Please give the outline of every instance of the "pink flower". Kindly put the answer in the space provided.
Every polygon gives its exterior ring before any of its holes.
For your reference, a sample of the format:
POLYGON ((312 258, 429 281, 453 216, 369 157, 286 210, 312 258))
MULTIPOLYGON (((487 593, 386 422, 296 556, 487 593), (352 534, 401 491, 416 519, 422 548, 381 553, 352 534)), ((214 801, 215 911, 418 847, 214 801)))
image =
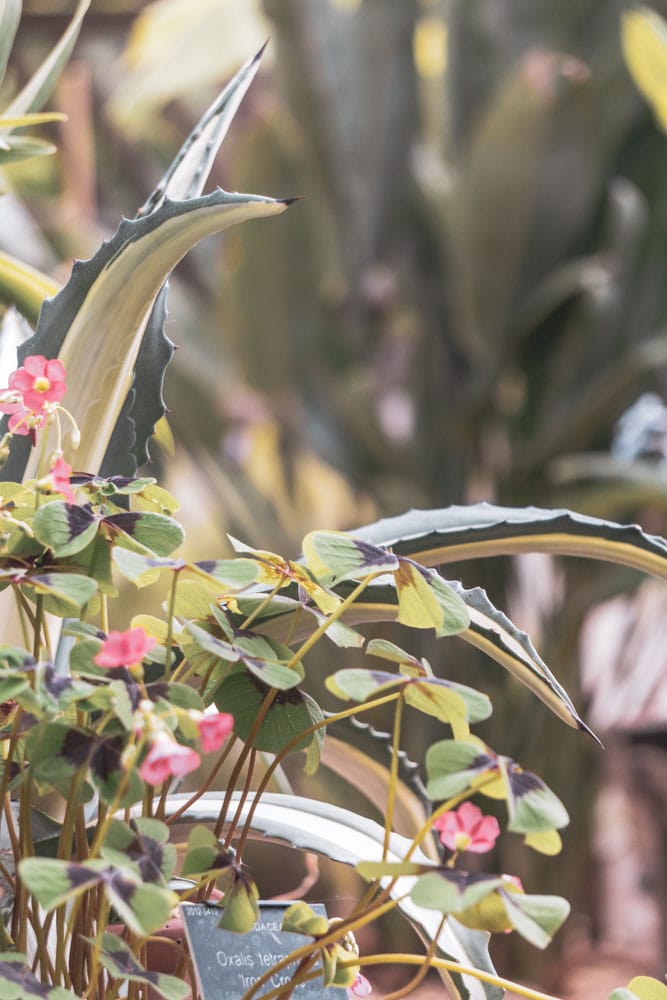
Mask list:
POLYGON ((66 393, 65 370, 61 362, 57 360, 48 360, 42 355, 26 357, 23 366, 12 373, 9 378, 9 388, 20 395, 23 406, 35 413, 41 413, 46 403, 60 402, 66 393))
POLYGON ((49 475, 50 485, 53 490, 60 493, 65 496, 67 503, 74 504, 76 499, 70 483, 71 466, 60 456, 52 466, 49 475))
POLYGON ((234 718, 230 713, 219 713, 203 715, 198 721, 198 725, 202 751, 206 753, 218 750, 233 730, 234 718))
POLYGON ((470 802, 466 801, 456 810, 447 812, 437 819, 433 825, 440 833, 441 842, 451 851, 468 851, 476 853, 484 853, 492 849, 500 832, 499 824, 496 818, 492 816, 484 816, 479 808, 470 802))
POLYGON ((93 658, 96 665, 108 668, 131 665, 140 662, 143 658, 156 644, 156 639, 148 635, 142 627, 136 627, 123 632, 117 631, 111 631, 103 643, 99 653, 93 658))
POLYGON ((348 990, 348 997, 366 997, 371 995, 373 991, 371 983, 360 973, 358 973, 356 978, 352 985, 348 990))
POLYGON ((200 765, 201 759, 197 751, 191 748, 178 743, 165 733, 159 733, 152 744, 146 757, 139 768, 139 772, 143 780, 149 785, 158 785, 172 776, 181 776, 189 773, 194 770, 200 765))

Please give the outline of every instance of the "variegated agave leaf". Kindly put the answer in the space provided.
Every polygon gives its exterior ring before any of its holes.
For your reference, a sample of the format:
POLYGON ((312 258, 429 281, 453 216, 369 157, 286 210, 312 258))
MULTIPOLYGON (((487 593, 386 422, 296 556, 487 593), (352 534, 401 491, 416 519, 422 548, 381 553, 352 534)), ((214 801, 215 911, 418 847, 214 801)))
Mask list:
MULTIPOLYGON (((154 303, 136 360, 133 384, 127 395, 106 452, 100 471, 103 475, 132 474, 149 459, 148 442, 158 421, 166 414, 163 392, 164 375, 175 347, 164 331, 167 314, 167 287, 166 282, 154 303)), ((201 195, 213 162, 236 112, 256 73, 264 48, 252 59, 245 63, 204 114, 184 143, 168 169, 136 216, 141 217, 156 211, 166 199, 187 200, 201 195)))
MULTIPOLYGON (((229 193, 219 189, 207 196, 182 202, 165 201, 154 213, 138 220, 123 220, 114 236, 88 261, 76 263, 71 278, 57 297, 44 303, 34 337, 20 350, 20 359, 31 353, 60 358, 66 368, 70 387, 66 402, 81 430, 81 446, 75 452, 67 435, 64 441, 65 458, 77 469, 94 473, 100 469, 114 428, 132 383, 134 366, 156 296, 172 268, 199 240, 238 222, 282 213, 290 202, 250 195, 229 193)), ((14 440, 10 458, 3 471, 4 477, 15 480, 36 474, 35 456, 28 457, 26 442, 14 440)))
POLYGON ((3 80, 14 40, 21 16, 22 4, 21 0, 1 0, 0 5, 0 83, 3 80))
MULTIPOLYGON (((391 781, 389 769, 353 745, 329 734, 323 744, 321 751, 321 763, 357 789, 382 813, 384 810, 391 781)), ((396 784, 396 798, 393 816, 393 826, 399 832, 407 832, 421 827, 428 817, 422 802, 405 780, 397 779, 396 784)), ((365 729, 385 742, 386 746, 390 746, 391 737, 384 733, 379 733, 370 726, 357 722, 358 727, 365 729)), ((425 845, 428 856, 435 860, 438 854, 431 839, 425 845)), ((404 767, 410 766, 415 767, 407 758, 403 751, 399 751, 404 767)))
MULTIPOLYGON (((383 853, 384 828, 371 820, 334 805, 292 795, 263 794, 253 814, 250 835, 295 848, 317 853, 338 862, 355 866, 362 861, 381 861, 383 853)), ((450 918, 438 937, 436 955, 493 975, 494 971, 488 952, 489 935, 485 932, 468 930, 450 918)), ((422 939, 428 944, 436 936, 441 914, 418 906, 407 895, 416 879, 412 876, 402 876, 391 892, 395 898, 403 897, 397 907, 413 925, 422 939)), ((451 1000, 501 1000, 505 992, 496 986, 482 982, 470 975, 452 975, 442 972, 445 995, 451 1000)), ((208 792, 179 816, 174 825, 214 824, 218 819, 225 793, 208 792)), ((392 833, 386 861, 394 862, 402 861, 412 842, 407 838, 392 833)), ((168 795, 165 819, 169 819, 189 798, 188 793, 168 795)), ((245 822, 254 803, 251 797, 242 807, 240 822, 245 822)), ((229 817, 234 816, 240 796, 235 792, 228 810, 229 817)), ((428 857, 416 849, 411 858, 418 862, 428 862, 428 857)))
POLYGON ((355 536, 378 545, 389 546, 398 554, 409 556, 427 567, 481 557, 529 552, 541 552, 592 558, 630 566, 663 579, 667 578, 667 541, 661 537, 647 534, 637 525, 623 525, 563 509, 519 508, 501 507, 484 503, 467 506, 456 506, 435 510, 412 510, 401 516, 383 519, 355 531, 355 536))
POLYGON ((471 617, 471 625, 460 637, 484 652, 503 666, 523 683, 569 726, 581 729, 595 736, 579 716, 566 691, 537 652, 528 634, 521 630, 502 612, 495 608, 482 588, 465 589, 457 581, 447 581, 465 601, 471 617))
MULTIPOLYGON (((453 637, 463 640, 480 649, 510 672, 531 690, 560 718, 571 727, 584 730, 594 735, 580 717, 565 690, 536 651, 528 635, 517 627, 506 615, 495 607, 482 588, 467 589, 455 581, 445 581, 464 602, 470 615, 470 626, 453 637)), ((398 608, 395 591, 389 587, 371 584, 363 596, 350 607, 343 617, 345 622, 354 626, 373 622, 397 620, 398 608)), ((294 627, 293 613, 288 613, 262 624, 259 630, 264 634, 283 640, 289 636, 289 642, 300 642, 313 627, 304 619, 294 627)))
POLYGON ((266 44, 256 55, 245 63, 203 115, 184 143, 155 189, 136 215, 141 216, 154 212, 165 199, 180 200, 196 197, 201 194, 214 160, 236 112, 256 74, 266 44))
MULTIPOLYGON (((36 156, 52 154, 56 148, 52 143, 37 137, 15 134, 16 130, 47 121, 64 120, 64 115, 52 112, 38 113, 51 94, 76 42, 83 18, 92 0, 80 0, 74 15, 62 37, 26 84, 0 116, 0 164, 10 163, 36 156)), ((21 13, 21 0, 1 0, 0 5, 0 81, 4 76, 21 13)))
MULTIPOLYGON (((21 359, 31 352, 61 358, 67 369, 70 388, 66 401, 81 429, 82 443, 77 453, 66 447, 66 457, 78 469, 92 472, 131 473, 147 459, 146 442, 165 409, 162 394, 164 371, 174 350, 163 329, 166 316, 166 291, 159 295, 161 286, 177 262, 197 241, 236 222, 282 212, 289 203, 252 195, 231 194, 218 190, 206 198, 199 198, 213 160, 239 104, 257 70, 260 53, 240 70, 195 128, 136 220, 123 220, 116 234, 90 261, 78 263, 62 293, 44 304, 34 337, 20 352, 21 359)), ((3 476, 15 479, 35 473, 28 461, 27 442, 15 442, 3 476)))
MULTIPOLYGON (((428 566, 487 556, 535 551, 600 559, 626 565, 663 579, 667 578, 667 543, 662 537, 646 534, 638 525, 623 525, 565 510, 551 510, 536 508, 507 508, 481 503, 469 507, 455 506, 438 510, 413 510, 401 516, 385 519, 357 530, 354 534, 367 542, 388 547, 399 555, 407 555, 428 566)), ((580 718, 567 694, 535 650, 528 636, 492 605, 484 591, 479 588, 467 591, 458 583, 448 582, 464 600, 471 615, 471 626, 460 636, 489 654, 523 682, 569 725, 590 731, 580 718)), ((355 605, 351 612, 354 622, 360 622, 365 611, 376 619, 395 616, 394 606, 383 609, 379 590, 370 587, 365 601, 375 592, 380 599, 373 605, 355 605)))
MULTIPOLYGON (((77 40, 83 19, 92 0, 79 0, 75 13, 61 38, 27 83, 3 112, 3 117, 14 118, 39 110, 51 95, 62 70, 66 64, 77 40)), ((4 30, 6 17, 15 26, 15 19, 20 16, 21 4, 4 1, 0 15, 0 28, 4 30)), ((3 72, 9 52, 6 52, 4 66, 0 61, 0 67, 3 72)), ((0 55, 4 54, 4 39, 0 55)))

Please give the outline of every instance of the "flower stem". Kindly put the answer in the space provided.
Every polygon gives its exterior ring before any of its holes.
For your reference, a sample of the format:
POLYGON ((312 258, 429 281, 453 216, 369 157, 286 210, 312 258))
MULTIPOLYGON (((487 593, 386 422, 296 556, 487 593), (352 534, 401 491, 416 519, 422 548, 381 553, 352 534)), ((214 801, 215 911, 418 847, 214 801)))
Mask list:
POLYGON ((320 729, 353 715, 359 715, 376 707, 398 700, 399 694, 395 692, 361 705, 356 705, 351 708, 330 716, 312 725, 301 732, 285 745, 268 766, 259 784, 252 801, 237 847, 240 854, 250 830, 256 809, 260 802, 261 796, 267 788, 272 776, 283 760, 291 751, 305 739, 320 729))
POLYGON ((385 995, 384 1000, 400 1000, 411 993, 425 977, 432 966, 432 960, 438 946, 438 941, 443 928, 447 919, 448 914, 443 914, 435 934, 428 947, 423 963, 419 968, 415 976, 403 987, 395 991, 385 995))
MULTIPOLYGON (((446 959, 431 957, 430 962, 432 967, 443 970, 473 977, 482 982, 490 984, 530 1000, 561 1000, 561 998, 535 990, 499 976, 494 975, 485 971, 446 959)), ((406 953, 390 953, 364 956, 361 960, 362 967, 383 964, 390 964, 421 965, 425 961, 424 956, 406 953)), ((348 962, 341 962, 341 967, 361 964, 359 959, 348 962)))
POLYGON ((167 633, 165 643, 166 650, 164 670, 164 679, 167 683, 170 679, 170 674, 173 631, 174 617, 178 584, 180 577, 180 570, 176 569, 173 573, 173 578, 169 597, 167 627, 167 633))
POLYGON ((232 747, 236 740, 236 736, 229 740, 221 754, 213 767, 209 772, 205 781, 189 799, 165 820, 167 825, 171 825, 197 801, 209 789, 227 758, 232 747))
POLYGON ((303 643, 295 653, 286 666, 292 669, 319 640, 333 623, 341 618, 345 612, 376 577, 383 574, 375 572, 366 576, 348 596, 303 643))
POLYGON ((398 777, 398 769, 400 745, 400 737, 404 700, 404 691, 401 690, 395 709, 392 742, 390 773, 390 778, 387 801, 383 847, 382 860, 386 860, 389 850, 396 795, 396 788, 398 777))

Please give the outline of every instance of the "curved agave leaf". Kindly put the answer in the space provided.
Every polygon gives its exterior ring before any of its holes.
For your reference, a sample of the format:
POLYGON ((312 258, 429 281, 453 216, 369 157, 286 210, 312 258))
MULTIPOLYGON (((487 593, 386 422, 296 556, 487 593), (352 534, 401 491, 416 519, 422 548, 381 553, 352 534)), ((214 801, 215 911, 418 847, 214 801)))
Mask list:
MULTIPOLYGON (((263 794, 255 812, 251 828, 251 836, 323 855, 335 861, 354 866, 363 861, 378 861, 382 859, 384 828, 371 820, 334 805, 292 795, 263 794)), ((488 953, 488 933, 467 930, 450 918, 438 937, 437 954, 466 966, 495 974, 488 953)), ((451 1000, 502 1000, 503 990, 480 981, 471 976, 450 976, 444 972, 443 979, 447 997, 451 1000)), ((190 825, 194 823, 213 824, 217 821, 225 793, 207 792, 175 821, 180 825, 190 825)), ((437 912, 419 907, 408 897, 398 902, 398 908, 410 921, 425 942, 430 942, 436 935, 441 916, 437 912)), ((397 862, 403 859, 411 843, 409 839, 392 833, 387 860, 397 862)), ((166 820, 176 811, 189 797, 188 792, 167 796, 166 820)), ((415 880, 413 876, 402 876, 391 893, 396 898, 408 893, 415 880)), ((240 822, 245 822, 253 799, 243 804, 240 822)), ((413 860, 423 862, 430 860, 418 849, 412 856, 413 860)), ((239 796, 236 792, 228 813, 234 815, 239 796)))
POLYGON ((0 300, 6 303, 13 302, 22 314, 32 323, 36 322, 41 306, 45 298, 56 295, 61 286, 43 273, 6 253, 0 253, 0 300))
MULTIPOLYGON (((164 331, 167 314, 166 302, 167 288, 166 283, 154 304, 136 360, 133 384, 126 397, 100 470, 102 474, 132 474, 149 459, 148 442, 158 422, 167 413, 163 393, 164 376, 175 347, 164 331)), ((245 63, 204 114, 184 143, 158 185, 138 212, 138 218, 155 212, 166 200, 187 200, 201 195, 212 164, 234 116, 257 71, 264 48, 252 59, 245 63)))
POLYGON ((138 468, 149 460, 148 443, 158 422, 166 413, 166 405, 163 395, 163 388, 165 371, 174 353, 174 344, 165 332, 168 285, 166 281, 157 296, 144 332, 134 368, 132 385, 126 397, 115 425, 99 471, 102 476, 124 475, 133 476, 138 468))
POLYGON ((154 212, 164 200, 188 199, 200 195, 216 155, 243 98, 255 77, 266 43, 253 58, 247 61, 206 111, 185 141, 158 185, 137 214, 141 216, 154 212))
MULTIPOLYGON (((75 13, 65 32, 47 57, 41 64, 31 78, 3 112, 8 117, 18 117, 30 112, 38 111, 51 94, 63 68, 67 62, 77 40, 83 18, 92 0, 79 0, 75 13)), ((4 23, 0 22, 0 27, 4 27, 4 23)))
MULTIPOLYGON (((81 431, 81 447, 75 453, 67 436, 64 442, 65 457, 80 470, 98 472, 132 381, 134 366, 153 303, 167 275, 192 246, 205 237, 241 221, 282 213, 290 202, 250 195, 229 193, 219 189, 207 196, 183 202, 165 201, 156 212, 138 220, 123 220, 114 236, 88 261, 76 263, 70 280, 57 297, 44 303, 34 337, 20 350, 20 358, 36 353, 59 358, 66 367, 69 383, 78 390, 65 399, 81 431)), ((35 475, 35 457, 26 455, 30 442, 15 440, 2 477, 13 479, 35 475)))
POLYGON ((667 69, 667 22, 656 12, 645 6, 640 6, 623 14, 621 21, 621 34, 622 48, 626 63, 637 87, 652 106, 659 123, 663 130, 667 130, 667 100, 665 94, 664 80, 667 69))
MULTIPOLYGON (((470 626, 454 636, 480 649, 505 668, 523 683, 569 726, 583 730, 597 738, 579 716, 569 696, 537 652, 527 634, 521 630, 503 613, 494 606, 482 588, 467 590, 459 582, 447 580, 447 584, 465 603, 470 615, 470 626)), ((373 622, 398 620, 398 608, 395 591, 388 587, 372 584, 360 600, 356 601, 344 614, 344 622, 354 626, 373 622)), ((294 628, 294 611, 261 623, 258 631, 284 641, 289 637, 289 643, 302 641, 313 628, 303 615, 294 628)))
MULTIPOLYGON (((389 769, 353 745, 328 734, 321 749, 321 763, 353 786, 382 814, 385 808, 391 778, 389 769)), ((424 807, 416 794, 408 787, 407 783, 399 779, 397 783, 393 823, 398 832, 419 829, 428 818, 424 807)), ((427 840, 426 845, 426 852, 434 861, 438 856, 432 840, 427 840)))
MULTIPOLYGON (((173 353, 173 345, 164 332, 166 313, 166 286, 157 296, 148 318, 142 317, 140 344, 138 351, 128 353, 128 360, 134 363, 133 375, 129 376, 125 365, 120 386, 106 387, 112 397, 114 421, 110 437, 102 438, 94 464, 81 450, 76 459, 78 467, 97 472, 133 474, 148 458, 147 444, 156 424, 166 412, 162 391, 165 370, 173 353), (135 385, 141 385, 141 392, 136 392, 135 385)), ((237 109, 256 73, 263 49, 243 66, 203 116, 184 144, 155 190, 139 211, 138 217, 151 215, 175 199, 191 201, 201 194, 215 156, 237 109)), ((16 269, 15 262, 0 260, 0 292, 4 278, 14 296, 19 285, 28 310, 35 315, 45 294, 55 294, 56 288, 35 282, 25 268, 16 269)), ((51 341, 49 334, 43 343, 32 341, 29 349, 52 356, 63 349, 63 321, 59 318, 60 331, 51 341)), ((80 342, 74 350, 93 355, 98 349, 98 340, 104 337, 104 330, 91 324, 90 337, 95 336, 95 343, 80 342)), ((25 464, 26 445, 17 446, 18 457, 11 461, 12 476, 20 476, 25 464)), ((95 281, 95 271, 75 270, 69 284, 95 281)), ((103 247, 88 265, 96 261, 106 269, 112 257, 103 247)), ((248 196, 248 200, 283 206, 287 204, 248 196)), ((78 30, 73 21, 69 31, 71 41, 78 30)), ((86 4, 81 4, 77 17, 83 16, 86 4)), ((59 69, 68 54, 63 50, 59 69)), ((176 261, 163 274, 164 281, 176 261)), ((81 329, 85 326, 85 319, 77 321, 81 329)), ((122 246, 120 241, 114 252, 120 253, 122 246)), ((189 246, 202 237, 197 235, 189 246)), ((114 331, 119 328, 114 317, 114 331)), ((272 214, 270 210, 256 214, 272 214)), ((66 402, 71 406, 71 395, 66 402)), ((44 327, 40 323, 37 333, 44 327)))
POLYGON ((568 694, 539 655, 527 633, 521 630, 502 612, 495 608, 482 588, 465 589, 457 581, 448 581, 468 606, 472 624, 460 637, 492 657, 523 683, 568 725, 585 731, 597 738, 579 716, 568 694))
POLYGON ((354 531, 355 536, 378 545, 389 546, 399 555, 406 555, 428 566, 483 557, 528 552, 538 552, 587 557, 622 564, 667 580, 667 541, 661 537, 647 534, 637 525, 623 525, 563 509, 544 509, 535 507, 515 508, 496 506, 483 502, 468 506, 456 506, 435 510, 412 510, 403 515, 384 519, 354 531))
POLYGON ((20 19, 22 7, 22 0, 0 0, 0 83, 4 78, 7 65, 20 19))

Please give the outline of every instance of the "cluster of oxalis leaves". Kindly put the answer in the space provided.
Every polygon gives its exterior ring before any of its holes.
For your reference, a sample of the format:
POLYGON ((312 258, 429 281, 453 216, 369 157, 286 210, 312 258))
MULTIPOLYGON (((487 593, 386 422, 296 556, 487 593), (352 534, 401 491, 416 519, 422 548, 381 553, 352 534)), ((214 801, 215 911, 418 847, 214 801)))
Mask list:
MULTIPOLYGON (((24 822, 16 836, 22 882, 48 912, 78 899, 93 888, 103 893, 107 905, 139 938, 153 933, 165 921, 177 897, 167 886, 177 867, 162 808, 154 809, 138 764, 149 748, 137 744, 140 719, 152 712, 180 747, 197 745, 196 717, 210 706, 233 716, 239 754, 251 748, 282 757, 286 752, 305 750, 308 772, 316 771, 327 718, 305 689, 304 653, 322 637, 360 652, 366 640, 342 618, 373 586, 392 592, 398 621, 407 626, 433 629, 442 636, 462 632, 470 625, 466 604, 439 574, 385 549, 336 532, 313 532, 304 541, 304 562, 294 562, 235 543, 238 558, 190 563, 173 555, 183 541, 183 530, 171 516, 178 504, 152 480, 72 475, 70 481, 76 503, 48 496, 49 484, 4 484, 0 513, 4 526, 0 571, 3 590, 12 588, 24 622, 27 649, 3 647, 0 653, 0 701, 4 702, 3 740, 9 748, 2 776, 3 793, 22 803, 55 790, 66 804, 65 819, 56 835, 45 819, 44 843, 32 843, 24 822), (138 613, 130 624, 152 638, 141 663, 105 668, 95 662, 108 636, 99 623, 108 621, 108 601, 117 594, 117 572, 141 589, 166 574, 170 579, 166 620, 138 613), (65 619, 56 650, 49 648, 46 614, 65 619), (129 823, 118 814, 131 806, 135 815, 129 823), (57 859, 36 856, 56 849, 57 859), (81 815, 90 832, 81 836, 81 815)), ((455 738, 438 741, 427 752, 428 795, 438 806, 424 828, 415 832, 414 851, 441 816, 476 793, 506 801, 508 830, 522 834, 530 846, 553 854, 560 848, 557 830, 568 822, 564 807, 539 779, 472 736, 468 727, 491 714, 489 698, 472 688, 434 676, 429 663, 382 639, 366 643, 365 653, 387 665, 338 670, 327 679, 328 690, 343 700, 369 704, 390 695, 396 702, 440 719, 455 738)), ((471 874, 454 867, 456 850, 439 863, 405 859, 399 864, 373 860, 359 866, 364 877, 394 879, 411 874, 413 901, 471 927, 497 931, 514 929, 538 946, 544 946, 567 914, 567 904, 559 898, 527 895, 517 881, 507 876, 471 874)), ((257 889, 226 842, 203 828, 195 831, 181 872, 202 884, 218 877, 224 890, 222 926, 244 932, 257 919, 257 889)), ((104 934, 98 948, 98 959, 112 977, 130 978, 144 975, 122 939, 104 934)), ((163 980, 159 988, 174 997, 175 982, 163 980)), ((341 982, 332 969, 328 981, 341 982)))

